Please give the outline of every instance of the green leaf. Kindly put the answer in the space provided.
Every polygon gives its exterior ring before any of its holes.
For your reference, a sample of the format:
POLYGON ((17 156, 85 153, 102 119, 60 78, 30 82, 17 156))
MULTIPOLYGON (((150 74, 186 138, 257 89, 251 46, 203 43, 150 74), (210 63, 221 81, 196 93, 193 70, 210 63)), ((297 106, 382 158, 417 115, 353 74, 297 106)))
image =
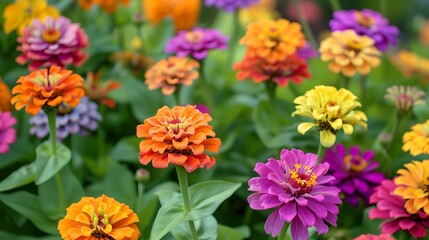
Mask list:
POLYGON ((162 206, 159 210, 155 219, 151 232, 150 240, 158 240, 160 239, 178 225, 191 219, 184 211, 183 207, 179 205, 175 204, 167 204, 169 205, 162 206))
POLYGON ((34 181, 35 177, 35 164, 31 163, 20 168, 12 173, 7 177, 0 182, 0 192, 7 191, 27 184, 34 181))
POLYGON ((115 198, 117 201, 125 203, 133 207, 136 196, 136 188, 137 190, 136 184, 134 180, 134 176, 127 167, 115 162, 111 162, 108 166, 107 172, 104 181, 104 193, 111 197, 115 198))
POLYGON ((218 227, 218 235, 217 239, 222 240, 241 240, 250 237, 250 231, 248 227, 247 226, 243 226, 235 228, 233 228, 219 224, 218 227))
POLYGON ((51 220, 41 211, 38 197, 35 195, 27 192, 21 191, 12 193, 8 194, 0 194, 0 199, 3 203, 17 212, 25 216, 33 222, 36 227, 44 232, 51 234, 58 234, 57 226, 58 222, 51 220))
POLYGON ((36 175, 35 177, 36 181, 36 185, 39 185, 53 177, 57 173, 70 161, 71 157, 71 153, 69 149, 64 145, 58 142, 57 143, 56 155, 53 155, 53 151, 52 146, 50 141, 45 141, 39 145, 36 149, 36 175))
POLYGON ((170 17, 164 17, 159 23, 154 26, 149 24, 144 24, 141 30, 141 36, 143 36, 144 48, 145 52, 156 60, 168 57, 164 50, 165 45, 168 40, 175 35, 173 19, 170 17))
POLYGON ((139 150, 139 143, 142 139, 138 139, 135 135, 131 136, 130 136, 122 138, 113 148, 110 154, 110 155, 112 159, 134 163, 138 162, 139 150))
POLYGON ((193 220, 196 220, 212 215, 221 203, 232 195, 241 185, 241 183, 235 183, 218 180, 214 180, 210 181, 207 181, 195 184, 189 188, 189 192, 192 210, 191 209, 193 220))
POLYGON ((73 173, 70 166, 65 166, 58 174, 58 178, 56 177, 52 178, 40 185, 38 187, 40 206, 43 212, 51 219, 57 221, 63 217, 66 213, 66 208, 73 203, 79 201, 81 197, 85 196, 82 186, 73 173), (60 190, 58 189, 61 188, 64 194, 63 196, 60 190))
POLYGON ((0 239, 5 239, 22 240, 55 240, 59 239, 59 235, 53 236, 43 236, 45 237, 40 236, 34 237, 36 236, 28 236, 16 235, 11 233, 0 231, 0 239))
MULTIPOLYGON (((216 220, 213 216, 209 216, 202 219, 195 221, 194 220, 195 227, 197 231, 198 236, 198 240, 215 240, 217 239, 218 231, 218 225, 216 220)), ((193 239, 189 225, 186 221, 185 223, 182 223, 172 230, 172 233, 177 240, 184 240, 193 239)))

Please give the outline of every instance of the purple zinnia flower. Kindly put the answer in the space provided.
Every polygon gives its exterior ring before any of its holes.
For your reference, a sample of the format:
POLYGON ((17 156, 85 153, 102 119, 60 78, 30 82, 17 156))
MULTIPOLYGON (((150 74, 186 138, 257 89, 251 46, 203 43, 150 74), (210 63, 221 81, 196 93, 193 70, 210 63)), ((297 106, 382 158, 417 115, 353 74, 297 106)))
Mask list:
POLYGON ((362 153, 359 147, 355 146, 351 147, 349 153, 343 144, 337 144, 333 148, 327 149, 323 162, 328 162, 331 166, 327 174, 333 175, 336 179, 329 184, 338 187, 345 196, 346 202, 353 205, 357 205, 360 199, 364 199, 364 204, 368 205, 370 196, 373 192, 373 188, 379 185, 384 178, 384 173, 375 171, 380 165, 377 161, 372 160, 375 154, 374 152, 369 150, 362 153))
POLYGON ((297 49, 296 54, 299 57, 307 61, 308 59, 313 58, 317 58, 318 56, 318 51, 316 51, 307 41, 304 46, 300 48, 297 49))
POLYGON ((6 111, 8 112, 0 112, 0 154, 5 154, 10 151, 9 150, 9 145, 15 142, 16 140, 16 131, 13 127, 16 123, 17 122, 16 118, 13 117, 11 113, 11 112, 6 111))
MULTIPOLYGON (((97 110, 97 104, 89 101, 87 97, 85 97, 80 99, 80 103, 76 107, 72 109, 64 104, 60 105, 59 110, 56 116, 56 120, 57 136, 58 140, 63 140, 71 134, 79 133, 82 135, 87 135, 88 131, 92 131, 96 130, 98 126, 98 122, 101 121, 101 116, 97 110)), ((30 129, 30 134, 35 134, 38 138, 42 138, 48 135, 49 133, 48 119, 46 113, 43 111, 39 111, 39 113, 31 118, 30 119, 30 124, 34 125, 30 129)))
POLYGON ((424 238, 427 234, 426 229, 429 229, 429 217, 422 210, 415 214, 408 213, 405 207, 405 201, 402 196, 395 195, 393 192, 397 186, 394 182, 394 180, 387 179, 387 180, 382 181, 381 185, 375 188, 375 192, 370 196, 370 202, 376 204, 376 207, 369 211, 369 219, 384 219, 380 226, 382 233, 393 234, 400 230, 406 231, 415 238, 424 238))
POLYGON ((200 28, 196 28, 189 31, 182 30, 174 37, 167 42, 166 51, 168 53, 174 53, 180 57, 185 57, 191 55, 196 59, 201 60, 207 57, 208 51, 214 49, 222 49, 222 50, 227 48, 228 37, 224 35, 217 29, 200 28))
POLYGON ((39 19, 33 19, 31 25, 26 28, 22 36, 17 39, 20 44, 17 49, 23 53, 15 60, 20 64, 31 62, 28 67, 30 71, 36 70, 41 67, 48 67, 54 65, 62 67, 72 64, 75 66, 79 66, 86 60, 88 56, 82 49, 88 47, 88 38, 83 29, 77 23, 73 23, 67 18, 61 16, 57 18, 47 17, 43 22, 39 19))
POLYGON ((222 9, 227 12, 233 12, 240 8, 244 8, 250 6, 250 5, 258 2, 258 0, 205 0, 205 2, 204 2, 206 6, 214 6, 219 9, 222 9))
POLYGON ((327 233, 329 229, 326 223, 336 226, 337 216, 339 210, 336 204, 340 204, 341 201, 338 195, 340 190, 335 187, 325 185, 335 178, 325 174, 329 167, 328 163, 317 164, 317 155, 310 153, 304 154, 303 151, 295 149, 289 150, 283 149, 280 154, 280 160, 269 158, 267 163, 257 163, 254 170, 261 176, 249 180, 249 190, 254 192, 247 198, 251 208, 256 210, 275 209, 269 216, 265 223, 265 231, 273 236, 277 236, 281 230, 285 222, 291 222, 291 232, 293 240, 304 239, 308 239, 308 228, 314 226, 319 234, 327 233))
POLYGON ((388 25, 389 21, 385 18, 378 12, 368 9, 363 9, 362 11, 352 10, 344 10, 336 11, 333 18, 329 24, 332 31, 340 31, 348 29, 352 29, 359 35, 366 35, 370 37, 374 40, 376 47, 381 51, 386 51, 389 45, 397 45, 397 38, 399 34, 399 30, 396 26, 388 25))

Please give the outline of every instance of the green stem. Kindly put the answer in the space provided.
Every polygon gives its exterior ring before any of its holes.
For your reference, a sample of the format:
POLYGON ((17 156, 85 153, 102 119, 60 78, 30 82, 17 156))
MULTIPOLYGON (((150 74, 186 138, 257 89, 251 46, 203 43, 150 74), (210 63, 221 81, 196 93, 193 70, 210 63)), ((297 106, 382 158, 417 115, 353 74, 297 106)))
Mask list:
POLYGON ((296 85, 294 84, 289 84, 288 86, 290 89, 293 95, 294 99, 298 97, 299 95, 300 97, 300 95, 297 89, 296 90, 296 85))
POLYGON ((136 199, 142 199, 144 191, 144 184, 140 182, 138 182, 137 186, 137 190, 138 198, 136 199))
POLYGON ((277 238, 279 240, 288 240, 289 238, 288 233, 287 235, 288 226, 289 228, 289 223, 287 222, 285 222, 280 233, 279 234, 277 238))
POLYGON ((340 74, 340 79, 339 77, 340 81, 339 84, 340 88, 344 88, 347 89, 349 85, 350 81, 350 77, 348 77, 342 74, 340 74))
POLYGON ((390 133, 391 138, 388 145, 387 144, 386 151, 389 151, 394 141, 399 130, 401 119, 402 121, 402 115, 397 112, 395 118, 394 117, 394 122, 391 134, 390 133))
MULTIPOLYGON (((182 195, 184 205, 184 209, 186 213, 189 213, 191 210, 190 197, 189 199, 188 186, 187 173, 184 167, 176 165, 176 170, 180 187, 182 195)), ((193 221, 188 221, 192 236, 194 240, 198 240, 198 235, 193 221)))
POLYGON ((48 118, 49 129, 50 133, 50 137, 52 149, 52 153, 55 158, 57 155, 57 150, 56 152, 57 147, 57 143, 56 124, 56 111, 52 110, 51 110, 47 112, 48 118))
POLYGON ((213 104, 212 100, 213 100, 212 90, 206 80, 204 72, 204 60, 201 60, 200 63, 200 68, 199 77, 201 89, 200 88, 200 93, 203 99, 205 104, 207 104, 208 108, 211 109, 212 109, 214 105, 213 104))
POLYGON ((180 86, 181 85, 177 86, 175 91, 173 95, 174 95, 175 103, 174 105, 179 106, 180 106, 180 90, 181 90, 180 86))
POLYGON ((60 205, 60 210, 62 211, 66 209, 66 203, 64 189, 61 178, 58 172, 55 176, 55 182, 58 190, 60 205))
POLYGON ((293 0, 299 16, 300 22, 303 28, 303 30, 313 48, 317 49, 318 48, 318 44, 309 24, 305 16, 301 6, 299 2, 299 0, 293 0))
POLYGON ((276 105, 276 89, 277 85, 274 81, 270 80, 266 81, 265 82, 265 86, 268 93, 270 103, 271 103, 274 108, 276 105))
POLYGON ((321 162, 322 161, 325 154, 327 148, 323 147, 322 144, 319 143, 319 146, 317 154, 318 158, 318 162, 321 162))
POLYGON ((245 226, 249 225, 253 214, 253 210, 249 207, 246 207, 245 213, 243 219, 243 224, 241 224, 245 226))
POLYGON ((340 4, 338 0, 330 0, 330 3, 334 11, 337 11, 341 9, 341 8, 340 4))
POLYGON ((387 11, 387 4, 386 0, 379 0, 379 5, 380 13, 385 17, 386 17, 387 11))
POLYGON ((360 80, 361 99, 362 108, 365 109, 366 107, 367 97, 366 90, 367 92, 367 87, 366 87, 368 79, 368 75, 361 75, 360 80))

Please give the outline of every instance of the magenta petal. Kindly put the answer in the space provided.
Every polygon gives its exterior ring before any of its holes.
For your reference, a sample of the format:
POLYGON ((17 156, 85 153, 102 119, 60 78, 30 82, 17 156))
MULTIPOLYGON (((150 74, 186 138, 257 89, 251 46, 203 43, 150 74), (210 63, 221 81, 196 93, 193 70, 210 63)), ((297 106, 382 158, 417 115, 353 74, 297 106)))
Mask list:
POLYGON ((308 228, 304 226, 304 225, 300 220, 299 218, 296 218, 292 221, 291 226, 291 231, 292 239, 295 240, 308 240, 308 228))
POLYGON ((314 225, 315 223, 315 217, 311 211, 306 207, 299 207, 298 210, 298 215, 301 220, 304 224, 305 226, 310 227, 314 225))
POLYGON ((291 222, 295 217, 297 214, 297 207, 295 203, 296 202, 291 202, 284 205, 284 206, 279 209, 279 213, 282 219, 287 222, 291 222))
POLYGON ((267 219, 264 226, 265 231, 267 234, 271 234, 274 237, 278 235, 282 228, 284 223, 280 217, 279 212, 280 211, 276 210, 270 214, 267 219))

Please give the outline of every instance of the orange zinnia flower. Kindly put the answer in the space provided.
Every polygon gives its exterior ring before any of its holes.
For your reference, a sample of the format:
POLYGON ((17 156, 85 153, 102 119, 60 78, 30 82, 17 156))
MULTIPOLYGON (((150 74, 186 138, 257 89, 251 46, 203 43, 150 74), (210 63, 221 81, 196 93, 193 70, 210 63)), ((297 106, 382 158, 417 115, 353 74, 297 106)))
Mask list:
POLYGON ((98 198, 88 197, 84 197, 77 203, 73 203, 67 210, 67 214, 58 224, 58 229, 63 239, 68 240, 76 239, 85 240, 108 239, 137 240, 140 234, 138 227, 135 223, 139 221, 138 217, 127 205, 118 202, 114 199, 104 195, 98 198))
POLYGON ((12 106, 10 102, 11 98, 11 94, 9 89, 7 85, 0 79, 0 112, 10 111, 12 110, 12 106))
POLYGON ((271 20, 265 19, 250 23, 244 37, 240 41, 241 44, 245 44, 247 47, 247 52, 251 57, 256 56, 266 59, 269 63, 271 63, 284 60, 287 56, 295 53, 297 49, 304 46, 305 40, 303 32, 301 30, 301 26, 299 23, 291 22, 285 19, 271 20))
POLYGON ((79 0, 80 6, 85 10, 89 10, 94 4, 98 4, 103 10, 109 13, 114 13, 117 9, 118 8, 117 4, 118 2, 124 6, 126 6, 129 4, 129 0, 79 0))
POLYGON ((202 113, 193 106, 187 105, 186 107, 180 106, 176 106, 171 109, 165 106, 158 110, 155 116, 145 120, 144 123, 137 126, 137 137, 147 138, 141 141, 139 146, 140 152, 139 161, 146 166, 151 161, 154 168, 167 168, 169 163, 183 166, 189 173, 198 168, 208 167, 207 169, 211 168, 215 163, 214 157, 209 156, 203 152, 206 151, 217 153, 221 144, 220 138, 214 138, 215 133, 212 131, 212 127, 207 123, 213 119, 206 113, 202 113), (213 138, 206 138, 209 136, 213 138))
POLYGON ((113 90, 120 88, 121 84, 120 83, 116 81, 108 80, 106 82, 102 83, 100 81, 100 72, 95 73, 91 72, 90 71, 87 75, 87 80, 84 84, 85 95, 88 96, 91 101, 97 101, 109 107, 110 108, 114 108, 116 104, 116 102, 112 99, 107 97, 108 93, 113 90))
POLYGON ((164 95, 169 95, 175 92, 177 86, 182 85, 192 85, 193 80, 199 77, 198 71, 195 69, 199 67, 199 62, 191 59, 172 56, 167 59, 162 60, 157 62, 145 73, 145 82, 150 90, 161 88, 164 95))
POLYGON ((81 76, 77 74, 72 74, 72 70, 63 70, 57 66, 53 66, 48 69, 37 70, 25 76, 20 77, 17 81, 18 84, 12 90, 12 94, 16 95, 11 99, 11 103, 15 104, 15 108, 19 110, 26 106, 26 112, 33 115, 37 114, 42 107, 51 107, 53 108, 59 106, 62 102, 66 103, 72 107, 74 107, 79 103, 79 99, 84 96, 83 84, 83 80, 81 76))
POLYGON ((173 1, 169 0, 143 0, 143 7, 146 16, 151 24, 158 24, 163 18, 168 16, 173 19, 176 31, 184 30, 188 30, 194 27, 198 20, 200 14, 201 8, 201 0, 177 0, 173 1))

